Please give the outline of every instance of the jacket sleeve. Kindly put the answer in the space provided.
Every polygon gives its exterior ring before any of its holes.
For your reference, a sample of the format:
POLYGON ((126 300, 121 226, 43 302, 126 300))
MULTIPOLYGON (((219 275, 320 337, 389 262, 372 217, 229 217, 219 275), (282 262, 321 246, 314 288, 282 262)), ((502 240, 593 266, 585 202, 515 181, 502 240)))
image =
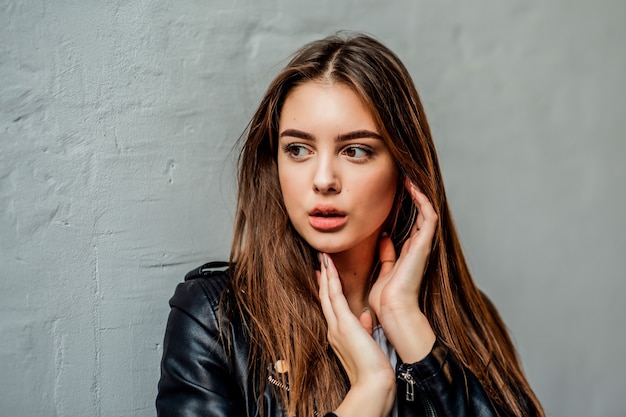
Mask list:
POLYGON ((398 388, 398 404, 400 416, 457 417, 471 416, 476 417, 506 417, 505 413, 492 403, 489 397, 476 377, 459 363, 442 343, 437 340, 430 354, 421 361, 411 364, 406 364, 399 361, 397 368, 398 388))
POLYGON ((158 393, 156 401, 157 415, 161 417, 219 417, 244 415, 240 391, 231 375, 227 355, 219 335, 219 328, 217 316, 217 300, 210 298, 198 279, 179 284, 170 302, 171 309, 165 333, 161 366, 161 376, 158 386, 158 393))

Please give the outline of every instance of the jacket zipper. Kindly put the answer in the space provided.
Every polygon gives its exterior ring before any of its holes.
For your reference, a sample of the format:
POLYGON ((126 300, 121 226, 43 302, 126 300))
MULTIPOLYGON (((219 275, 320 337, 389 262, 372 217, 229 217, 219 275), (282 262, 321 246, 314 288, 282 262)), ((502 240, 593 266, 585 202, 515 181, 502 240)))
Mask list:
POLYGON ((434 407, 432 403, 429 398, 425 398, 425 396, 423 399, 427 415, 430 417, 437 417, 437 415, 434 407))
POLYGON ((289 386, 286 384, 278 380, 271 374, 269 374, 268 377, 268 381, 272 384, 280 388, 289 392, 289 386))
MULTIPOLYGON (((399 373, 398 377, 405 382, 406 387, 405 398, 407 402, 415 402, 415 388, 416 382, 409 370, 406 366, 402 365, 399 369, 399 373)), ((418 394, 420 397, 424 406, 425 412, 428 417, 437 417, 436 411, 430 399, 425 396, 418 394)))
POLYGON ((399 376, 406 384, 406 400, 409 402, 413 402, 415 398, 415 391, 414 384, 415 386, 415 381, 412 376, 407 369, 399 372, 399 376))
MULTIPOLYGON (((290 391, 290 389, 288 385, 279 381, 271 374, 269 374, 268 377, 268 381, 272 384, 288 392, 290 391)), ((318 411, 319 410, 314 410, 314 416, 319 417, 320 415, 318 411)))

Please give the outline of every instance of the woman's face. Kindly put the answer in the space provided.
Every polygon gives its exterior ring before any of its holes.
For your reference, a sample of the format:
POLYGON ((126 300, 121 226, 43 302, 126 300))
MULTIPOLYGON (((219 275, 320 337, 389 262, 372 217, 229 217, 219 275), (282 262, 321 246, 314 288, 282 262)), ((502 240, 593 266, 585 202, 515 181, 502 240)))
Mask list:
POLYGON ((309 81, 291 91, 284 102, 279 123, 278 172, 284 202, 290 219, 297 232, 315 249, 320 252, 335 253, 375 247, 382 227, 392 208, 398 180, 395 164, 385 144, 369 111, 352 89, 343 84, 309 81))

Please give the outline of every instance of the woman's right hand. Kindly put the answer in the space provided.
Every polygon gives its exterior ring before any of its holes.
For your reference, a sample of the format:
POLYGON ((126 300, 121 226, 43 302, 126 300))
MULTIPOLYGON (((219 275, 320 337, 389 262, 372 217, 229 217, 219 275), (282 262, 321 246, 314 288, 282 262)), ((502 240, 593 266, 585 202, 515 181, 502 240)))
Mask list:
POLYGON ((351 311, 344 295, 338 273, 330 257, 326 254, 322 254, 321 270, 318 274, 319 294, 322 309, 328 325, 328 341, 340 360, 350 380, 351 388, 341 405, 336 410, 337 414, 343 417, 358 416, 386 416, 390 411, 394 401, 396 388, 395 373, 388 358, 372 338, 372 329, 373 317, 369 311, 364 311, 358 319, 351 311))

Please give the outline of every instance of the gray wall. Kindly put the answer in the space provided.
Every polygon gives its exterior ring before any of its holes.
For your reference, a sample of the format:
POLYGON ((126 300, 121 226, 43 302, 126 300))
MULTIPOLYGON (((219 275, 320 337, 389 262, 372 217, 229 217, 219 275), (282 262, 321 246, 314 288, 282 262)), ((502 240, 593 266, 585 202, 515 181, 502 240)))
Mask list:
POLYGON ((169 298, 186 271, 206 260, 228 257, 234 195, 231 150, 268 82, 286 56, 303 43, 343 28, 369 31, 392 47, 408 65, 422 94, 440 152, 449 197, 476 280, 499 307, 514 336, 532 384, 550 416, 623 416, 626 408, 626 338, 623 299, 626 289, 626 192, 626 88, 626 3, 621 0, 579 1, 392 1, 229 1, 6 1, 0 4, 0 414, 16 416, 151 416, 169 298))

